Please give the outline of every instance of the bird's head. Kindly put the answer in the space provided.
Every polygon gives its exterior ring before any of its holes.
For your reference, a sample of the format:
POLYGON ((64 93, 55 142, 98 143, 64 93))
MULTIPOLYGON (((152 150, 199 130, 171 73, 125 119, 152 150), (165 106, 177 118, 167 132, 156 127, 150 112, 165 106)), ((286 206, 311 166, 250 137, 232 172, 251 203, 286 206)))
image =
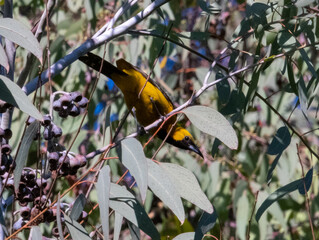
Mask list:
MULTIPOLYGON (((203 158, 203 156, 201 152, 194 142, 194 140, 191 134, 184 128, 180 126, 176 126, 171 132, 167 139, 166 138, 166 142, 175 146, 179 148, 192 151, 199 155, 203 158)), ((159 131, 159 137, 163 139, 164 139, 166 135, 162 137, 159 131)))

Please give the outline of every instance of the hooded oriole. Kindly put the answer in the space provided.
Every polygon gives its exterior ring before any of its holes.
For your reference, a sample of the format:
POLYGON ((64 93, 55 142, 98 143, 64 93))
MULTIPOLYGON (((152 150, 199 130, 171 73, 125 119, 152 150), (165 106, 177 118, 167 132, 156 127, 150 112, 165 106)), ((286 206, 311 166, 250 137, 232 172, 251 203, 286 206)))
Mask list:
MULTIPOLYGON (((116 63, 117 67, 108 62, 103 59, 103 65, 101 73, 112 79, 124 95, 124 99, 129 110, 135 109, 135 115, 139 123, 143 126, 147 126, 154 122, 162 116, 164 116, 174 109, 173 103, 164 91, 151 79, 149 79, 145 86, 145 83, 147 79, 147 75, 123 59, 119 59, 116 63)), ((176 116, 171 117, 159 131, 157 136, 163 140, 165 139, 169 131, 171 132, 165 141, 179 148, 193 151, 203 157, 203 155, 195 144, 192 135, 187 130, 178 124, 174 125, 177 118, 176 116)), ((88 54, 79 58, 83 62, 99 72, 102 62, 102 58, 89 52, 88 54)))

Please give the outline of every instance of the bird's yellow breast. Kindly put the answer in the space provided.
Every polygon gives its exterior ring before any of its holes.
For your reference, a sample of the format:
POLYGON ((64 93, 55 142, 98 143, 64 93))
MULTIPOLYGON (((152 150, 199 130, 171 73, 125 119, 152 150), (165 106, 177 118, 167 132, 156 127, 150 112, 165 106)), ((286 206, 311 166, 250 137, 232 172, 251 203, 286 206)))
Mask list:
MULTIPOLYGON (((113 80, 123 93, 125 101, 129 109, 133 109, 134 107, 136 117, 138 121, 141 125, 146 126, 152 123, 158 119, 162 116, 164 116, 173 110, 173 106, 172 104, 161 91, 161 90, 154 85, 148 81, 144 87, 146 80, 145 76, 135 69, 133 66, 122 59, 117 61, 117 67, 128 75, 126 76, 115 74, 111 76, 113 80), (141 92, 142 88, 144 90, 141 92)), ((172 124, 176 119, 176 118, 172 118, 168 124, 172 124)))

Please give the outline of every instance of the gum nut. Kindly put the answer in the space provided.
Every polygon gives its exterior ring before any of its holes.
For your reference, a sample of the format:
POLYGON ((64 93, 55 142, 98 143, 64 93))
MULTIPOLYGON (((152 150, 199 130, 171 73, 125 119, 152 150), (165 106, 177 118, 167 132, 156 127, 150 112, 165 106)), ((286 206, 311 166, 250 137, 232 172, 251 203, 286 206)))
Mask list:
POLYGON ((28 202, 33 202, 34 198, 32 194, 30 192, 29 194, 25 194, 23 198, 23 201, 28 202))
POLYGON ((55 124, 52 126, 52 130, 53 136, 57 138, 62 136, 62 129, 56 125, 55 124))
POLYGON ((33 195, 33 196, 38 197, 36 196, 40 196, 40 190, 38 186, 34 186, 31 190, 31 191, 33 195))
POLYGON ((47 185, 47 180, 46 180, 42 178, 38 178, 36 181, 38 187, 41 188, 45 188, 47 185))
POLYGON ((7 167, 5 165, 1 165, 3 166, 0 166, 0 173, 1 177, 5 179, 5 177, 1 176, 7 172, 7 167))
POLYGON ((43 134, 43 138, 46 140, 51 140, 53 136, 52 137, 52 132, 51 131, 47 126, 44 130, 43 134))
POLYGON ((21 219, 27 220, 29 219, 31 214, 31 210, 30 207, 26 206, 24 208, 23 206, 20 210, 20 216, 23 218, 21 219))
POLYGON ((80 167, 84 167, 87 163, 87 159, 82 155, 78 155, 75 157, 79 160, 80 164, 80 167))
POLYGON ((25 225, 25 220, 24 222, 22 218, 18 219, 13 225, 13 231, 16 231, 21 228, 25 225))
POLYGON ((2 106, 2 108, 0 105, 0 113, 5 113, 7 110, 7 108, 6 108, 2 106))
POLYGON ((10 145, 9 144, 6 144, 2 145, 2 153, 6 154, 10 154, 12 149, 10 145))
POLYGON ((57 162, 59 158, 59 153, 57 152, 51 152, 48 154, 48 158, 51 163, 51 160, 57 162))
POLYGON ((68 174, 69 175, 76 175, 77 173, 78 168, 70 168, 68 174))
POLYGON ((47 115, 43 116, 43 118, 42 125, 45 126, 50 126, 51 125, 51 121, 52 121, 50 116, 48 115, 47 115))
POLYGON ((77 158, 73 157, 75 158, 70 158, 69 163, 70 167, 73 168, 79 168, 80 166, 80 162, 77 158))
POLYGON ((62 108, 58 113, 58 115, 62 118, 67 118, 69 114, 69 110, 68 109, 64 109, 62 108))
POLYGON ((46 198, 47 199, 45 195, 42 195, 40 198, 40 196, 36 198, 35 197, 34 203, 37 205, 42 205, 46 202, 46 198))
POLYGON ((69 105, 71 102, 72 101, 70 96, 69 94, 65 94, 59 99, 61 103, 61 106, 69 106, 69 105))
POLYGON ((26 183, 24 182, 20 182, 19 185, 19 192, 21 192, 25 191, 26 187, 26 183))
POLYGON ((84 97, 81 99, 82 100, 78 102, 79 107, 84 108, 86 108, 88 104, 88 102, 89 102, 87 98, 84 97))
POLYGON ((75 105, 73 105, 69 113, 70 116, 75 117, 79 115, 80 115, 80 109, 75 105))
POLYGON ((58 227, 56 227, 52 228, 52 232, 51 230, 53 236, 58 237, 59 237, 59 232, 58 227))
POLYGON ((77 102, 81 101, 82 99, 82 94, 80 92, 76 91, 77 92, 71 92, 70 94, 72 101, 77 102))
POLYGON ((29 117, 26 122, 27 125, 29 125, 35 121, 35 118, 31 117, 29 117))
POLYGON ((4 136, 3 137, 7 140, 9 140, 12 136, 12 131, 9 129, 5 129, 4 132, 4 136))
POLYGON ((3 106, 8 109, 9 108, 13 107, 13 105, 7 102, 5 102, 3 106))
POLYGON ((36 175, 36 173, 33 169, 32 171, 30 171, 26 174, 26 178, 29 180, 27 181, 35 179, 36 175))
POLYGON ((23 200, 19 200, 19 205, 22 207, 24 207, 28 205, 28 202, 27 202, 23 200))
POLYGON ((6 181, 6 177, 4 180, 3 178, 3 182, 2 180, 4 186, 5 182, 6 182, 6 187, 11 188, 15 187, 14 186, 14 179, 12 178, 10 178, 6 181))
POLYGON ((55 111, 60 111, 62 107, 62 105, 60 99, 57 100, 53 102, 53 106, 52 106, 55 111))
POLYGON ((4 137, 5 132, 1 127, 0 130, 0 137, 4 137))

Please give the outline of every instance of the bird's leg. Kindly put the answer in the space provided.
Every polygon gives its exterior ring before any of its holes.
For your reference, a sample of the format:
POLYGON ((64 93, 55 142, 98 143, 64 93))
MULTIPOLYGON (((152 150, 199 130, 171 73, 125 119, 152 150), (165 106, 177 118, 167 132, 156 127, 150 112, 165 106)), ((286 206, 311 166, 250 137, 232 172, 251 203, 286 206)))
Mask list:
POLYGON ((143 126, 138 123, 136 115, 136 110, 134 106, 131 111, 133 115, 136 122, 137 130, 138 135, 142 136, 142 135, 146 134, 146 132, 143 126))

